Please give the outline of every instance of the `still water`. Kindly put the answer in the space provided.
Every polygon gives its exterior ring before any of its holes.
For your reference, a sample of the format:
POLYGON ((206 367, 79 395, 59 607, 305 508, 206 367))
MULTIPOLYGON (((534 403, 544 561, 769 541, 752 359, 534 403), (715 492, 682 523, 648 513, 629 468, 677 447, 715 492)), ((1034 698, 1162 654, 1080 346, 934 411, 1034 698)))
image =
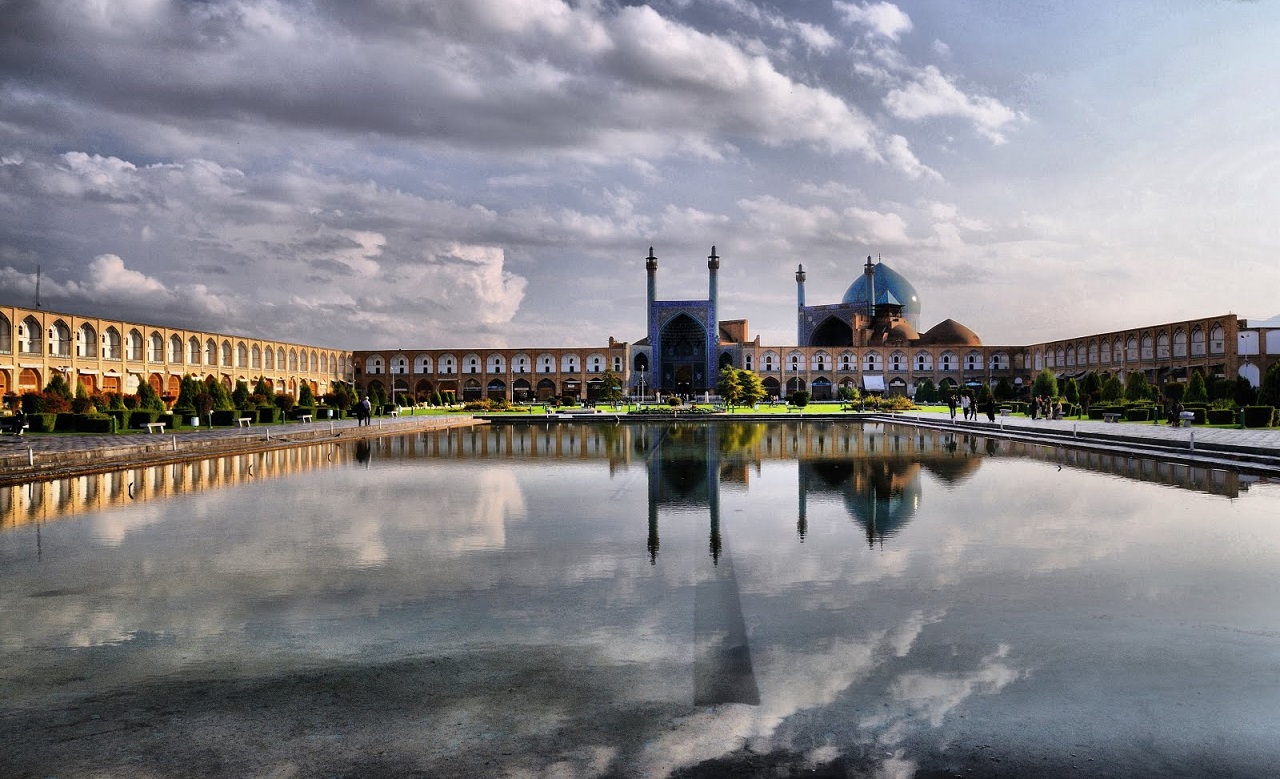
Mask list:
POLYGON ((878 425, 794 422, 671 426, 515 425, 316 446, 0 489, 0 776, 493 776, 497 777, 836 776, 1276 776, 1280 771, 1280 495, 1274 484, 1225 472, 878 425))

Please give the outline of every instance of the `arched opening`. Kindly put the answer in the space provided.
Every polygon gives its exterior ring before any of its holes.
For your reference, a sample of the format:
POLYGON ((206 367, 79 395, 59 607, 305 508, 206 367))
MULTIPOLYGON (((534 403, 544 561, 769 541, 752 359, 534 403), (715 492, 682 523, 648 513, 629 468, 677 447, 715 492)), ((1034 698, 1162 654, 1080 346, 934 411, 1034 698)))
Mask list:
POLYGON ((812 400, 830 400, 834 398, 832 387, 832 383, 829 378, 820 376, 813 380, 811 386, 812 400))
POLYGON ((662 374, 659 385, 664 389, 683 394, 704 391, 709 388, 706 372, 707 358, 707 334, 705 329, 691 317, 685 314, 680 314, 672 319, 662 330, 660 338, 662 374))
POLYGON ((633 362, 633 370, 640 373, 646 373, 649 369, 649 363, 648 354, 640 353, 635 355, 633 362))
POLYGON ((430 381, 422 379, 416 382, 414 389, 414 400, 418 403, 427 403, 431 402, 434 388, 430 381))
POLYGON ((734 363, 732 354, 728 352, 725 352, 720 355, 718 368, 722 369, 726 367, 733 367, 734 363))
POLYGON ((537 385, 536 396, 539 401, 545 401, 555 396, 556 392, 556 387, 554 382, 549 379, 544 379, 539 381, 537 385))
POLYGON ((18 379, 17 390, 20 393, 40 391, 41 378, 39 372, 34 369, 29 368, 25 368, 20 371, 18 379))
POLYGON ((777 378, 771 376, 763 379, 762 384, 765 390, 766 395, 772 398, 776 398, 780 397, 781 391, 781 385, 777 378))
POLYGON ((530 399, 532 395, 532 389, 528 380, 521 378, 513 382, 512 389, 513 401, 518 402, 524 402, 530 399))
POLYGON ((499 379, 492 379, 487 386, 487 398, 494 401, 505 401, 507 398, 505 382, 499 379))
POLYGON ((850 346, 853 342, 853 335, 852 326, 835 316, 830 316, 825 320, 813 331, 808 345, 813 346, 827 347, 850 346))

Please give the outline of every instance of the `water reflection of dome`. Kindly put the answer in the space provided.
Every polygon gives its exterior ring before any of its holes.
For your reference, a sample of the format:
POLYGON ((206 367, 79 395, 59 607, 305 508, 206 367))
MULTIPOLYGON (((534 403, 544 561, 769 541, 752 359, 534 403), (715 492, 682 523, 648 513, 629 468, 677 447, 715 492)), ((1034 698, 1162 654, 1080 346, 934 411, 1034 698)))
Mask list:
POLYGON ((895 535, 912 519, 921 499, 920 478, 921 464, 915 461, 884 459, 816 460, 801 463, 805 478, 806 490, 809 494, 836 493, 840 496, 850 516, 864 528, 869 542, 895 535))
POLYGON ((981 458, 970 456, 957 456, 949 458, 930 458, 922 463, 925 469, 938 480, 951 484, 958 484, 966 480, 976 472, 981 466, 981 458))

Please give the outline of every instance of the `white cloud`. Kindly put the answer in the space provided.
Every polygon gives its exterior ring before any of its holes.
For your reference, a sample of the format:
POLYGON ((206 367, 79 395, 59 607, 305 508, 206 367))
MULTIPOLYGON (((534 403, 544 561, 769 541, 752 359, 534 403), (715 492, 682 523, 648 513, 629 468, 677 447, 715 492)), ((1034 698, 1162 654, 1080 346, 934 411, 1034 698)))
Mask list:
POLYGON ((901 35, 912 30, 912 23, 909 16, 894 4, 886 2, 872 3, 858 3, 836 0, 832 5, 847 24, 865 27, 873 33, 897 42, 901 35))
POLYGON ((913 81, 888 93, 883 102, 891 114, 902 119, 914 121, 930 118, 954 116, 970 120, 979 133, 998 145, 1006 141, 1004 131, 1007 127, 1027 120, 1023 114, 1007 107, 993 98, 982 96, 973 97, 964 93, 935 66, 929 65, 917 73, 913 81))

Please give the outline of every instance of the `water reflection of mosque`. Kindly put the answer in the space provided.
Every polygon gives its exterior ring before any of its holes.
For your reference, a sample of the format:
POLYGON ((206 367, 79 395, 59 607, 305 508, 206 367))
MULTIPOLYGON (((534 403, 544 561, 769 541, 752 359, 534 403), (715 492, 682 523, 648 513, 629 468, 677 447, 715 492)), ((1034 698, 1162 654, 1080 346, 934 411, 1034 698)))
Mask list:
POLYGON ((921 474, 924 470, 943 483, 960 483, 978 468, 987 452, 962 444, 958 437, 871 425, 793 423, 773 425, 694 425, 665 428, 640 428, 635 432, 637 449, 645 452, 648 471, 648 552, 655 562, 660 548, 659 517, 665 512, 705 507, 710 519, 709 554, 717 561, 723 542, 720 527, 720 490, 746 487, 763 459, 795 460, 798 469, 796 522, 797 534, 802 542, 808 533, 808 506, 810 499, 837 499, 864 531, 870 545, 899 533, 915 513, 922 500, 921 474))

